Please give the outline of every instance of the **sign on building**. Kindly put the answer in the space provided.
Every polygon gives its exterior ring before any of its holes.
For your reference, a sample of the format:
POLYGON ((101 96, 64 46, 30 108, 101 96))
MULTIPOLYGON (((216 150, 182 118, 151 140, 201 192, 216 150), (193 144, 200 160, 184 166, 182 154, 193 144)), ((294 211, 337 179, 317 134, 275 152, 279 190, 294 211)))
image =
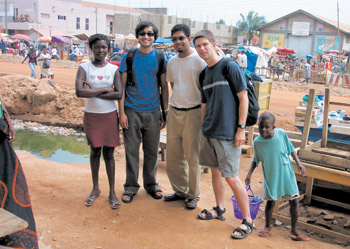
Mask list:
POLYGON ((295 36, 309 36, 310 24, 309 22, 293 22, 292 29, 292 35, 295 36))
POLYGON ((239 45, 243 45, 243 36, 238 36, 237 43, 239 45))
POLYGON ((263 47, 268 49, 273 47, 278 48, 283 48, 283 45, 284 35, 264 34, 264 43, 263 47))
POLYGON ((316 46, 315 51, 318 53, 323 53, 324 51, 331 50, 339 50, 339 37, 337 36, 316 36, 316 46))

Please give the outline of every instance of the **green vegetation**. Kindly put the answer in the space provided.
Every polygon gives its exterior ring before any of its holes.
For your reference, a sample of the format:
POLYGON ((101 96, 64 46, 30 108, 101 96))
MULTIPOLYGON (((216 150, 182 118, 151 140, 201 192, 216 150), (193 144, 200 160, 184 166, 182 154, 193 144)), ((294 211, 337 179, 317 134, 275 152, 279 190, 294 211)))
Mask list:
POLYGON ((254 11, 249 11, 248 15, 245 17, 241 12, 241 20, 239 20, 236 24, 238 30, 241 35, 247 35, 248 44, 251 44, 251 39, 253 38, 253 34, 259 35, 258 30, 260 28, 264 25, 266 24, 266 22, 265 17, 261 16, 258 15, 258 13, 254 13, 254 11))

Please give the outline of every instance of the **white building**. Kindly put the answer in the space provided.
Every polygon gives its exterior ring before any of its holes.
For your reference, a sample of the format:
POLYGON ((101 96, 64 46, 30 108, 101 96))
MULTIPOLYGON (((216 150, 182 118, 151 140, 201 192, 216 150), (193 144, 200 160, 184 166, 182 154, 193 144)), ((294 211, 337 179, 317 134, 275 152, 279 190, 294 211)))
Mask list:
POLYGON ((9 34, 22 33, 26 34, 30 33, 31 39, 36 39, 35 33, 29 31, 33 29, 40 30, 47 30, 48 32, 59 31, 69 36, 80 34, 85 34, 89 36, 96 33, 102 33, 108 35, 114 35, 114 22, 116 14, 125 13, 138 16, 145 13, 145 11, 124 7, 86 2, 81 0, 12 0, 7 2, 7 24, 5 21, 5 11, 4 2, 2 1, 0 9, 0 25, 3 30, 7 29, 9 34))

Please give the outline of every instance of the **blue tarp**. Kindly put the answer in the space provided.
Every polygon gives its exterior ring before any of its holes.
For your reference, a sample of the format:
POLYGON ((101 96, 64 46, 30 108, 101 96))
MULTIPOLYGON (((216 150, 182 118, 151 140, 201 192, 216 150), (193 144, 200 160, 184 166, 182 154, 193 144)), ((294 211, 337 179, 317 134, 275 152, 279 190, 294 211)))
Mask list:
POLYGON ((252 52, 248 49, 247 51, 246 49, 247 63, 247 70, 251 72, 254 72, 255 70, 256 62, 257 64, 258 55, 252 52))
POLYGON ((157 38, 157 40, 153 43, 166 44, 172 44, 173 43, 171 39, 165 38, 159 38, 161 37, 157 38))

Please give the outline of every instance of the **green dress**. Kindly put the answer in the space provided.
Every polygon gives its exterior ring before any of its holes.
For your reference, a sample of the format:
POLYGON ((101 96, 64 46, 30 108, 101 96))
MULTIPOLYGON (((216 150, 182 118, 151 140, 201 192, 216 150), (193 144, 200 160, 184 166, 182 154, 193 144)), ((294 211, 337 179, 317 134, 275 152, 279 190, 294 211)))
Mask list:
POLYGON ((289 156, 295 150, 286 133, 283 129, 276 128, 274 136, 269 139, 265 139, 260 136, 254 139, 254 156, 253 160, 257 166, 262 162, 262 166, 264 178, 264 199, 269 200, 275 200, 279 197, 286 196, 291 196, 299 193, 292 163, 289 156))

